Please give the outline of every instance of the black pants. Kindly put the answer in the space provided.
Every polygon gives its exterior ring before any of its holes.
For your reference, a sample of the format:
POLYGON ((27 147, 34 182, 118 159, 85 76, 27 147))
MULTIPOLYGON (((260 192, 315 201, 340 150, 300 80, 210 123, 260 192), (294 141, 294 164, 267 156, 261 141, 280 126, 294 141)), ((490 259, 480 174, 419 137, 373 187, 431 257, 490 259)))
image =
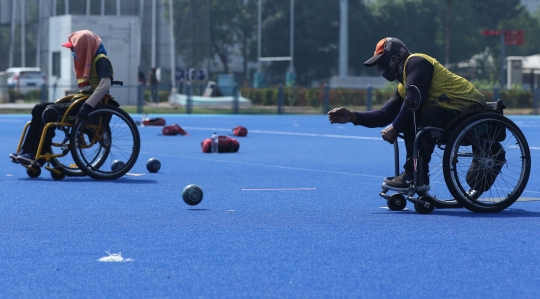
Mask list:
MULTIPOLYGON (((35 105, 31 113, 32 117, 31 122, 26 135, 22 146, 22 150, 36 154, 38 149, 43 130, 45 126, 45 123, 58 121, 59 116, 63 115, 68 108, 73 102, 64 102, 62 103, 42 103, 35 105), (48 108, 53 108, 57 111, 54 113, 44 115, 43 113, 48 108)), ((52 143, 52 139, 54 138, 56 126, 48 128, 42 149, 42 154, 48 152, 52 143)))
MULTIPOLYGON (((54 103, 42 103, 35 105, 32 111, 32 117, 31 122, 24 141, 22 146, 22 150, 36 154, 42 134, 43 129, 44 125, 42 117, 43 113, 47 107, 54 103)), ((54 129, 48 129, 47 136, 46 140, 50 140, 54 137, 54 129)), ((49 141, 48 146, 44 144, 43 150, 47 152, 47 147, 50 146, 50 141, 49 141)))
MULTIPOLYGON (((438 107, 433 107, 421 112, 416 112, 416 123, 417 127, 425 127, 430 126, 443 128, 461 113, 458 111, 446 109, 438 107)), ((419 141, 418 148, 418 156, 423 158, 423 173, 427 174, 429 169, 428 168, 435 145, 435 141, 430 134, 424 133, 419 141)), ((413 152, 415 137, 416 137, 415 132, 414 124, 412 121, 411 123, 404 132, 404 138, 406 150, 406 161, 404 165, 405 170, 412 173, 414 169, 413 158, 413 152)))

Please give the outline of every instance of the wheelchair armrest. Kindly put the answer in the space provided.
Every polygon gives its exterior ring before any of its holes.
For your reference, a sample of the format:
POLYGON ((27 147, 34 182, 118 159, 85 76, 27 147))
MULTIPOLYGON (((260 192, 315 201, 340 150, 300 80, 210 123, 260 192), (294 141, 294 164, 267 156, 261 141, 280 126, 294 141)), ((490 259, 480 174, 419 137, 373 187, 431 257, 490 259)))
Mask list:
POLYGON ((123 86, 123 81, 112 81, 112 85, 118 85, 123 86))

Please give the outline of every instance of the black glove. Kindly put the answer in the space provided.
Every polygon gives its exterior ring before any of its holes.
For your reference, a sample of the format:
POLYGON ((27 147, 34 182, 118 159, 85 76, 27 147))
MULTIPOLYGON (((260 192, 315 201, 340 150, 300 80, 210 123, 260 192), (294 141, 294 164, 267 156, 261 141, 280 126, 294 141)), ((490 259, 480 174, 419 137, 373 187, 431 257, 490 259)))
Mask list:
POLYGON ((77 121, 76 121, 78 124, 78 121, 83 121, 87 119, 89 114, 89 113, 95 108, 90 105, 86 103, 85 102, 79 110, 77 116, 77 121))

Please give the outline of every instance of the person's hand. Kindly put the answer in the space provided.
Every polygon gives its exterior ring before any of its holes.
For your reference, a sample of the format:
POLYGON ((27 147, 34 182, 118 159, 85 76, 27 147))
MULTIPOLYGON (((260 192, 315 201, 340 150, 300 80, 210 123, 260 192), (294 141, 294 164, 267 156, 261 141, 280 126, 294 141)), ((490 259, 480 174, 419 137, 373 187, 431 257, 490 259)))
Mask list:
POLYGON ((395 141, 398 135, 398 131, 395 129, 394 129, 392 125, 388 126, 388 127, 381 131, 381 134, 383 139, 391 144, 393 144, 395 141))
POLYGON ((339 108, 335 108, 329 111, 328 114, 328 118, 331 124, 337 123, 342 124, 344 124, 350 122, 355 122, 356 118, 353 112, 345 108, 341 107, 339 108))
POLYGON ((90 105, 86 103, 84 103, 78 112, 75 123, 77 124, 79 121, 83 121, 87 119, 89 114, 89 113, 95 108, 90 105))

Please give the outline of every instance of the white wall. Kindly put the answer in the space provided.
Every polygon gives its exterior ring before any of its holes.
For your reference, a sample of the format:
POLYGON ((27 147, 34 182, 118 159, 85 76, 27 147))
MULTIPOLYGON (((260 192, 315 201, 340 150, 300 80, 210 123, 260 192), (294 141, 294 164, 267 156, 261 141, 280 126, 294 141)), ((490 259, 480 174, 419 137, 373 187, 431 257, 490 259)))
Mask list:
POLYGON ((124 81, 124 86, 112 86, 110 92, 121 105, 136 105, 137 101, 138 68, 140 59, 138 35, 139 37, 139 24, 138 17, 128 16, 94 16, 64 15, 49 18, 49 49, 48 58, 49 64, 48 81, 51 86, 56 82, 58 87, 50 92, 49 101, 53 101, 65 95, 66 90, 77 90, 77 84, 73 67, 73 60, 70 50, 60 46, 68 40, 68 35, 73 32, 86 29, 95 33, 101 38, 113 67, 115 81, 124 81), (61 72, 60 79, 52 76, 52 52, 61 52, 61 72))

